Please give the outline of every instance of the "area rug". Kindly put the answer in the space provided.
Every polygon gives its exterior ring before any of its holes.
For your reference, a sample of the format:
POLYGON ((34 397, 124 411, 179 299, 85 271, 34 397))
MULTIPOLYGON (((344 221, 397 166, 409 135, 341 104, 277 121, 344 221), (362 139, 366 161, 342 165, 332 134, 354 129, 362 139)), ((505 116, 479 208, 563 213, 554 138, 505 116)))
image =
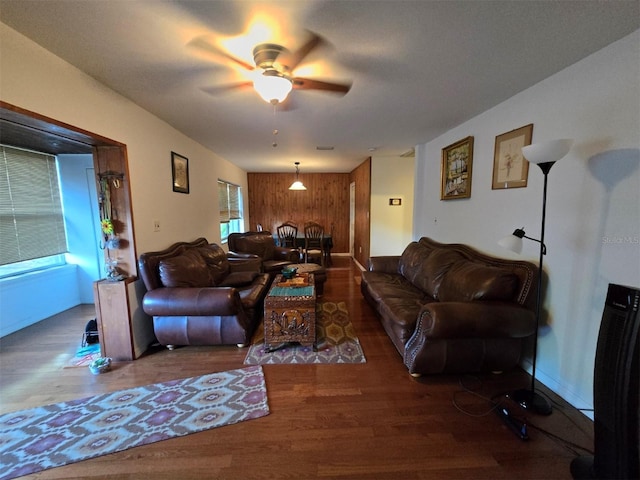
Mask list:
POLYGON ((310 346, 302 346, 296 343, 288 344, 272 352, 265 352, 263 324, 261 325, 255 335, 244 362, 246 364, 324 364, 347 363, 366 363, 366 359, 352 324, 349 319, 349 314, 345 303, 318 302, 316 312, 316 322, 317 352, 310 346))
POLYGON ((75 462, 135 447, 268 415, 269 411, 264 376, 260 365, 229 371, 182 379, 123 390, 77 400, 0 415, 0 479, 8 479, 75 462))
POLYGON ((81 346, 78 350, 74 356, 64 368, 79 367, 86 367, 93 361, 101 356, 100 343, 90 344, 83 347, 81 346))

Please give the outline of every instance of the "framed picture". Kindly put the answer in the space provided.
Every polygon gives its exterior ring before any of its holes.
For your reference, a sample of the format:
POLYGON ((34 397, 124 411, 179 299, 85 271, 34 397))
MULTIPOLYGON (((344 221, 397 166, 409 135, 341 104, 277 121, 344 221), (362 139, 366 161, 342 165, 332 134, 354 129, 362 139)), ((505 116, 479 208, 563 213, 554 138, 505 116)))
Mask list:
POLYGON ((522 154, 522 147, 526 146, 531 144, 533 123, 500 135, 496 136, 495 144, 493 174, 492 189, 503 189, 523 187, 527 186, 529 162, 525 160, 522 154))
POLYGON ((470 197, 471 193, 473 150, 474 137, 470 136, 446 147, 442 151, 441 182, 441 200, 457 199, 470 197))
POLYGON ((173 182, 173 191, 181 193, 189 194, 189 179, 188 158, 171 151, 172 178, 173 182))

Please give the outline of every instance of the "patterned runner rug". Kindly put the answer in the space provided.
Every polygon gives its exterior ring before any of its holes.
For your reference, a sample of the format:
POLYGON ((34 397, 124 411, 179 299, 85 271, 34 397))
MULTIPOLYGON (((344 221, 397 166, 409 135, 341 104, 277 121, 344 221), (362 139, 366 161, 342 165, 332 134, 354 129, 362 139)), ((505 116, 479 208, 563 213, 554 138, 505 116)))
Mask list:
POLYGON ((264 351, 264 333, 262 323, 255 335, 244 362, 246 364, 321 364, 344 363, 366 363, 366 359, 349 317, 345 303, 317 302, 316 320, 317 352, 310 346, 305 347, 295 343, 288 344, 270 353, 264 351))
POLYGON ((257 366, 177 380, 118 391, 93 397, 0 415, 0 479, 8 479, 138 446, 268 415, 269 410, 262 367, 257 366))

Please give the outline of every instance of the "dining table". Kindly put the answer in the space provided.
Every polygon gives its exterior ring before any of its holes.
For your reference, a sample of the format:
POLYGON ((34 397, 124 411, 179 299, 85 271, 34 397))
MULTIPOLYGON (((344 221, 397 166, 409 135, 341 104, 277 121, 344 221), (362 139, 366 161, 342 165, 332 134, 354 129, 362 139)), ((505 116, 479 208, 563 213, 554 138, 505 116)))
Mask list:
MULTIPOLYGON (((331 234, 323 234, 323 245, 325 253, 325 262, 327 265, 331 265, 331 250, 333 247, 333 240, 331 234)), ((305 237, 304 232, 298 232, 295 239, 295 246, 298 250, 302 250, 305 246, 305 237)), ((274 240, 277 246, 281 246, 280 241, 277 234, 273 234, 274 240)))

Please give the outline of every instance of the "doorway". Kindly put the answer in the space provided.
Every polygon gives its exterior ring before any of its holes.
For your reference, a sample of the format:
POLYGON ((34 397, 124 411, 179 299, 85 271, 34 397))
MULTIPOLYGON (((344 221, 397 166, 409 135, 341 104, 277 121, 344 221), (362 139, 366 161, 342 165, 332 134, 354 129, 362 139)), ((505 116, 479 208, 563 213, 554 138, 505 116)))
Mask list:
MULTIPOLYGON (((118 251, 119 265, 129 277, 137 277, 135 245, 133 230, 126 146, 118 142, 4 102, 0 100, 0 143, 57 156, 69 155, 78 156, 86 156, 90 157, 89 168, 94 170, 95 174, 83 173, 83 180, 93 187, 91 201, 98 202, 96 191, 96 175, 109 171, 119 172, 123 177, 123 188, 118 188, 116 194, 112 196, 112 200, 117 206, 119 214, 119 233, 124 242, 118 251)), ((68 302, 64 305, 46 305, 51 302, 42 301, 33 303, 38 310, 32 314, 26 312, 22 304, 21 317, 16 322, 17 329, 56 314, 68 307, 68 302)), ((41 287, 30 289, 29 293, 32 298, 47 299, 51 292, 46 287, 56 281, 51 279, 41 287)))
POLYGON ((355 181, 350 183, 349 208, 349 254, 353 259, 355 250, 355 223, 356 201, 356 185, 355 181))

